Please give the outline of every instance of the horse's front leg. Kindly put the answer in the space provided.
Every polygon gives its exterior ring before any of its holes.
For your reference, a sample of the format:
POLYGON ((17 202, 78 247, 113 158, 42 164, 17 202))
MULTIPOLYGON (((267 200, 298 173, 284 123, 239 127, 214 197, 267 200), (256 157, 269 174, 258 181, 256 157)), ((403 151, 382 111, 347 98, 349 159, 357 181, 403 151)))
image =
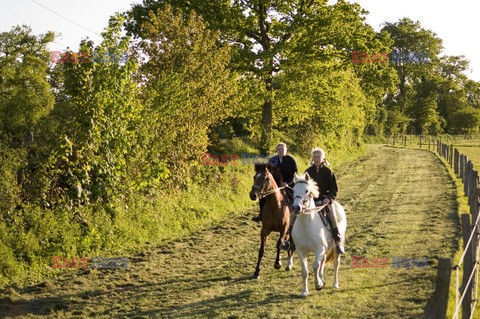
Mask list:
POLYGON ((338 275, 340 263, 341 254, 337 253, 336 249, 335 248, 334 259, 334 279, 333 288, 339 288, 338 277, 338 275))
POLYGON ((278 238, 277 245, 277 254, 274 266, 276 270, 281 268, 280 253, 281 249, 283 249, 289 251, 290 249, 290 242, 286 239, 288 239, 288 233, 287 235, 288 227, 288 222, 280 233, 279 240, 278 238))
POLYGON ((256 269, 253 276, 254 279, 258 279, 259 278, 260 268, 261 261, 264 253, 264 250, 267 238, 268 238, 268 236, 264 230, 262 229, 260 237, 261 237, 261 241, 259 250, 258 255, 258 257, 256 269))
POLYGON ((313 264, 313 268, 315 273, 315 287, 317 290, 321 290, 324 286, 324 281, 323 274, 326 256, 325 251, 319 252, 321 253, 316 254, 316 258, 313 264))
POLYGON ((283 241, 283 234, 281 233, 279 238, 277 242, 277 253, 274 265, 275 270, 276 269, 280 269, 282 264, 281 263, 280 256, 281 248, 283 241))
POLYGON ((287 264, 285 270, 287 270, 288 271, 292 269, 293 263, 293 255, 295 251, 295 246, 293 242, 293 240, 290 236, 290 248, 288 252, 288 259, 287 264))
POLYGON ((305 297, 307 296, 309 292, 308 287, 308 268, 306 254, 299 250, 297 250, 297 256, 298 256, 301 267, 302 280, 303 284, 303 289, 301 293, 301 296, 305 297))

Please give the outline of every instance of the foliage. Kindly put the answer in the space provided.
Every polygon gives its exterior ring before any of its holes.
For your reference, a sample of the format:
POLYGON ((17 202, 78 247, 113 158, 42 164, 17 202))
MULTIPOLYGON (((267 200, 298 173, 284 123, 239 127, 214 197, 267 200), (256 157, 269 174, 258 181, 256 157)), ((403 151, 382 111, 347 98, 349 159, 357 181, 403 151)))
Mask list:
POLYGON ((173 172, 169 181, 176 184, 189 179, 191 168, 199 162, 201 154, 205 152, 208 144, 208 134, 212 126, 222 122, 226 117, 232 115, 234 109, 237 105, 238 85, 238 75, 229 71, 227 67, 230 60, 230 48, 219 42, 219 32, 212 32, 198 15, 192 12, 184 19, 181 14, 174 14, 170 6, 163 11, 159 9, 155 14, 151 11, 149 19, 142 26, 142 33, 146 37, 138 45, 137 55, 145 58, 141 68, 141 76, 143 81, 142 100, 145 108, 142 114, 142 125, 144 129, 140 137, 141 145, 149 145, 149 149, 141 152, 143 159, 139 162, 151 166, 165 167, 165 173, 173 172))
MULTIPOLYGON (((232 49, 231 69, 244 74, 255 82, 252 86, 262 83, 262 88, 254 91, 256 106, 255 114, 261 113, 258 120, 261 124, 256 126, 260 129, 262 153, 268 151, 273 143, 272 131, 275 127, 275 114, 280 117, 292 111, 277 106, 283 101, 276 98, 275 77, 289 67, 298 67, 325 62, 335 63, 345 69, 350 63, 350 49, 356 47, 386 47, 388 39, 384 36, 377 37, 372 28, 364 24, 360 15, 363 13, 359 5, 340 1, 330 7, 325 1, 314 1, 306 2, 302 0, 276 1, 209 1, 201 0, 184 2, 174 0, 156 1, 146 0, 141 4, 135 5, 131 11, 128 27, 131 32, 141 38, 145 38, 145 33, 142 29, 142 23, 148 19, 150 11, 170 5, 177 10, 183 11, 186 15, 193 10, 204 17, 211 29, 222 31, 222 41, 229 44, 232 49)), ((375 89, 371 84, 368 96, 370 104, 369 120, 374 118, 374 105, 381 95, 382 89, 375 89)), ((387 79, 385 86, 391 87, 390 75, 382 74, 383 70, 378 75, 370 74, 368 77, 383 81, 387 79)), ((308 105, 302 103, 296 112, 302 112, 308 105)), ((295 121, 286 124, 295 125, 295 121)))
POLYGON ((465 77, 469 62, 462 56, 440 56, 442 41, 431 31, 408 19, 386 24, 382 31, 377 32, 365 22, 365 11, 358 5, 341 0, 330 6, 327 1, 277 0, 208 1, 145 0, 128 12, 111 17, 99 46, 85 39, 79 46, 83 56, 95 51, 97 58, 82 64, 70 50, 63 56, 66 63, 49 65, 50 54, 45 47, 55 38, 52 32, 35 37, 29 27, 21 26, 0 35, 0 285, 40 277, 49 273, 49 258, 55 254, 67 256, 140 248, 146 243, 175 238, 219 219, 226 214, 245 209, 252 205, 245 193, 251 185, 251 167, 200 165, 202 154, 273 153, 275 143, 285 141, 302 168, 308 166, 311 147, 324 147, 336 166, 344 158, 354 159, 364 153, 363 134, 374 134, 368 139, 379 141, 386 136, 407 133, 438 134, 443 132, 469 134, 478 133, 480 123, 480 84, 465 77), (381 53, 392 51, 428 52, 430 63, 352 63, 352 52, 381 53), (118 57, 126 52, 128 60, 106 59, 107 55, 118 57))
MULTIPOLYGON (((387 32, 394 41, 392 49, 407 54, 414 54, 427 53, 429 62, 423 63, 408 63, 398 60, 393 64, 399 79, 396 92, 389 93, 383 104, 389 110, 394 110, 401 113, 410 119, 407 129, 410 133, 425 134, 438 134, 443 132, 456 133, 462 131, 458 126, 458 119, 466 114, 474 115, 467 106, 478 106, 478 83, 467 79, 464 73, 467 69, 469 62, 462 56, 440 56, 443 41, 433 32, 422 28, 419 22, 405 18, 395 23, 387 23, 381 32, 387 32)), ((476 130, 480 124, 475 116, 471 116, 464 131, 476 130)), ((387 128, 390 132, 396 128, 387 128)), ((391 124, 396 125, 394 120, 391 124)))
POLYGON ((31 34, 31 28, 26 26, 15 26, 11 31, 0 33, 0 131, 9 140, 11 145, 19 148, 28 141, 32 141, 34 137, 34 128, 38 121, 52 109, 54 100, 46 77, 49 54, 46 48, 47 44, 53 41, 53 33, 49 32, 44 35, 36 36, 31 34))
MULTIPOLYGON (((135 59, 130 59, 122 65, 111 61, 92 61, 88 63, 64 63, 65 91, 70 97, 69 101, 73 116, 66 123, 67 127, 62 127, 63 134, 59 134, 57 145, 50 154, 45 165, 45 177, 49 184, 45 185, 47 194, 46 199, 49 204, 64 200, 71 207, 79 204, 98 203, 109 205, 119 196, 129 190, 126 181, 128 160, 136 142, 134 129, 139 122, 140 107, 137 84, 133 79, 133 74, 137 71, 138 65, 135 59)), ((97 52, 119 55, 129 49, 129 37, 121 37, 122 18, 118 15, 111 18, 109 26, 103 34, 104 39, 102 44, 94 49, 97 52)), ((84 41, 81 45, 81 52, 90 52, 93 48, 92 43, 84 41)))

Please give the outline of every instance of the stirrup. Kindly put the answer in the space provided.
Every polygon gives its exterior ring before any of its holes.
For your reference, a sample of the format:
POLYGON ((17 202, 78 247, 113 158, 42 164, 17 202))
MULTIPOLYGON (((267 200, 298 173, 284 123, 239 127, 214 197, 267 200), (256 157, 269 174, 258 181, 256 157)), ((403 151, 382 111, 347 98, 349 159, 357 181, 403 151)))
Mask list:
POLYGON ((280 249, 285 251, 289 251, 290 249, 290 245, 291 247, 290 241, 286 240, 283 242, 284 243, 280 245, 280 249))

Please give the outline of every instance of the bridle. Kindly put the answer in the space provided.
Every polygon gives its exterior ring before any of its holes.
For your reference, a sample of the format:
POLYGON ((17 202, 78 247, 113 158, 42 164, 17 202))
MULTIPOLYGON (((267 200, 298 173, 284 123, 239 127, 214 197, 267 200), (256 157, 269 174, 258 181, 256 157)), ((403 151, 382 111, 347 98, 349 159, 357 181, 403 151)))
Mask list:
MULTIPOLYGON (((313 194, 311 190, 310 189, 305 199, 303 199, 301 195, 298 195, 294 197, 293 201, 294 203, 295 199, 299 198, 302 204, 302 207, 297 214, 310 214, 312 213, 321 211, 326 205, 317 206, 308 208, 306 206, 309 201, 313 198, 313 194)), ((295 184, 302 183, 307 184, 309 187, 309 182, 301 180, 303 181, 299 181, 295 184)))
POLYGON ((252 186, 252 189, 257 190, 259 193, 259 199, 265 198, 266 197, 278 191, 287 187, 289 186, 278 187, 278 185, 275 189, 267 190, 270 183, 270 181, 273 177, 270 172, 267 171, 264 176, 265 180, 262 186, 262 187, 255 185, 252 186))

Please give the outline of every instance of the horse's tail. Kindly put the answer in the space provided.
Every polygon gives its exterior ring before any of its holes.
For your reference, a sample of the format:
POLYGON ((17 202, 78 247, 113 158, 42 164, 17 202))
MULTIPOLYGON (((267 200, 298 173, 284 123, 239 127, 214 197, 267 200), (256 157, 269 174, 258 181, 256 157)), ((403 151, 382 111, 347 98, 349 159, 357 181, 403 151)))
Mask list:
POLYGON ((326 262, 327 263, 331 262, 334 258, 334 249, 332 249, 334 248, 330 249, 327 251, 326 262))

